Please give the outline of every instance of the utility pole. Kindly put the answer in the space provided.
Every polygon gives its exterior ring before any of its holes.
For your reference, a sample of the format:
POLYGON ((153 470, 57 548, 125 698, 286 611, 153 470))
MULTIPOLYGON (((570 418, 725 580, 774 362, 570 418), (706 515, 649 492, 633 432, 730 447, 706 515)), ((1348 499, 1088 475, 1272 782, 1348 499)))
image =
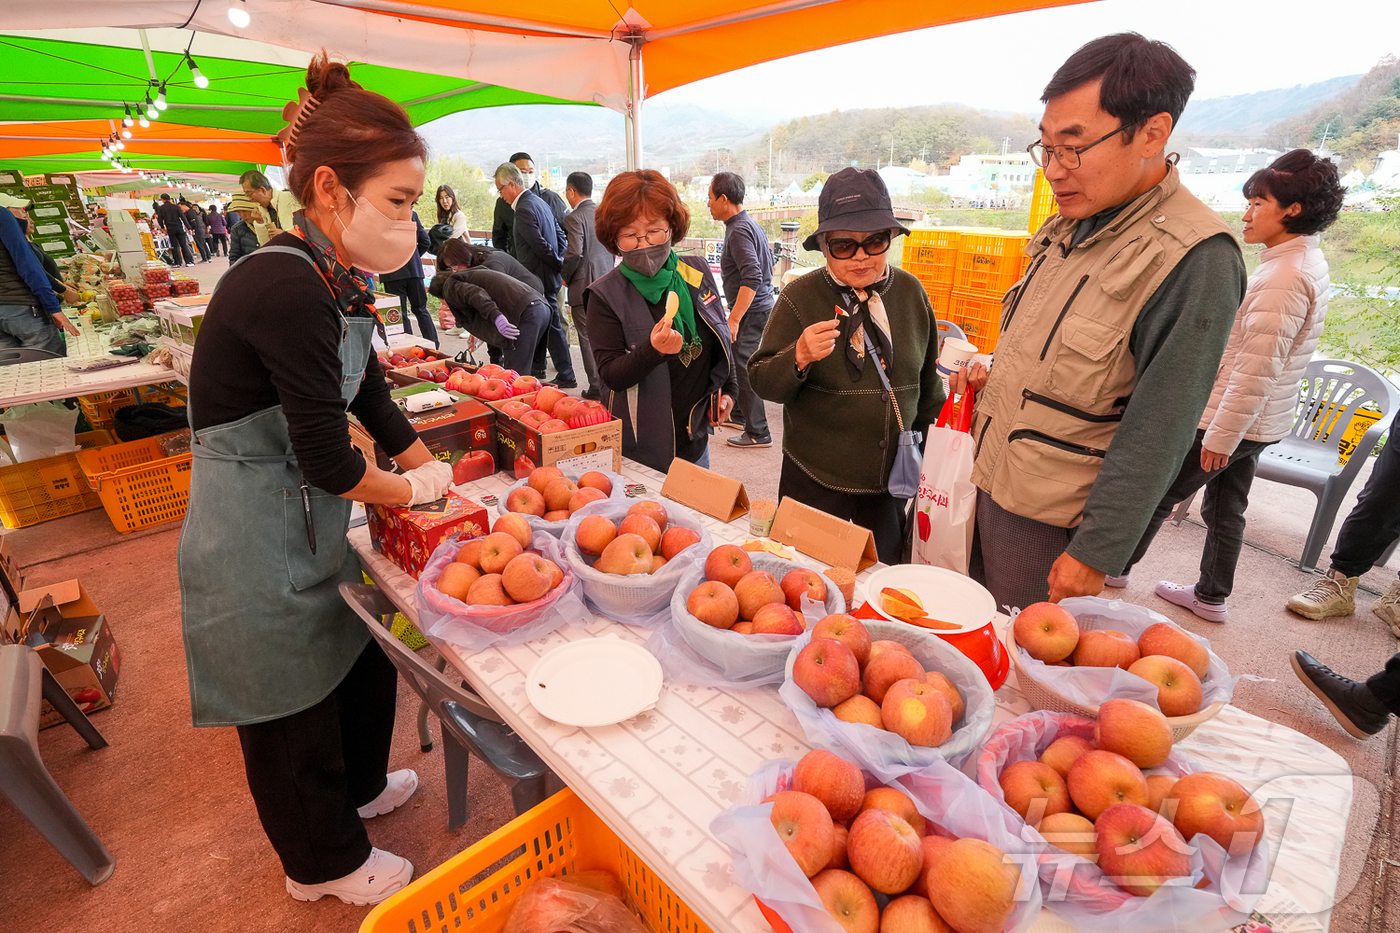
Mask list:
POLYGON ((771 195, 773 188, 773 135, 771 131, 768 135, 768 161, 767 165, 768 187, 771 195))
POLYGON ((893 160, 895 141, 895 137, 892 131, 891 138, 890 156, 888 164, 892 166, 893 164, 893 160))

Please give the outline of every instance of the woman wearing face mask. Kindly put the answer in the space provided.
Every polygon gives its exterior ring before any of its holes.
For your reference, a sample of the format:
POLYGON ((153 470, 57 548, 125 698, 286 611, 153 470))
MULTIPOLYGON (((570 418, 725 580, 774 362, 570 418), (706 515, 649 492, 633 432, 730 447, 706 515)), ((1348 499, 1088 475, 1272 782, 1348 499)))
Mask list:
POLYGON ((370 341, 379 324, 363 275, 401 268, 417 244, 411 206, 421 193, 426 147, 400 106, 353 83, 346 68, 320 55, 309 64, 302 100, 288 107, 289 125, 281 136, 292 163, 288 181, 306 208, 283 220, 288 229, 228 270, 208 307, 190 381, 193 465, 188 510, 179 547, 183 621, 194 725, 236 727, 258 816, 284 868, 288 894, 303 901, 333 895, 351 904, 374 904, 409 882, 413 869, 406 859, 372 848, 361 821, 403 805, 418 785, 410 769, 387 774, 395 708, 396 670, 337 592, 339 583, 361 581, 359 564, 345 542, 352 502, 408 504, 434 502, 451 484, 451 468, 433 459, 392 400, 370 341), (353 414, 406 473, 388 473, 362 458, 348 443, 347 411, 353 414))
POLYGON ((436 193, 437 213, 437 224, 450 224, 452 228, 452 237, 466 240, 468 233, 468 221, 464 212, 460 209, 455 191, 448 185, 444 184, 439 186, 436 193))
POLYGON ((708 467, 708 441, 714 424, 725 420, 738 388, 731 364, 731 342, 723 305, 707 264, 700 257, 679 257, 672 247, 687 235, 690 215, 673 186, 656 170, 619 173, 608 185, 595 214, 596 235, 605 248, 622 257, 622 263, 596 281, 584 292, 587 321, 602 387, 603 402, 623 424, 623 454, 664 474, 676 456, 708 467), (675 316, 667 316, 668 296, 675 295, 675 316))

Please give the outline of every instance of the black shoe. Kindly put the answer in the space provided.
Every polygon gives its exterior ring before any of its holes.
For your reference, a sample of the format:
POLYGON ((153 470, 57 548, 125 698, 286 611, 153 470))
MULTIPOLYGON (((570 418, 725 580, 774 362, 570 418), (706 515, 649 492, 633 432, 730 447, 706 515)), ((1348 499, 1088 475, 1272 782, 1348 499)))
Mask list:
POLYGON ((601 400, 601 395, 598 390, 590 386, 590 387, 581 392, 581 396, 583 399, 599 401, 601 400))
POLYGON ((759 439, 747 434, 742 434, 736 437, 727 438, 727 444, 732 447, 743 449, 749 449, 768 448, 772 446, 771 438, 765 439, 759 439))
POLYGON ((538 379, 543 383, 546 379, 547 373, 543 371, 532 372, 530 375, 538 379))
POLYGON ((1389 711, 1379 701, 1366 685, 1338 675, 1304 651, 1294 651, 1291 661, 1294 671, 1306 687, 1319 698, 1347 732, 1358 739, 1365 739, 1382 731, 1388 723, 1389 711))
POLYGON ((545 385, 552 386, 561 389, 574 389, 578 387, 577 381, 573 380, 564 381, 557 378, 555 380, 543 383, 545 385))

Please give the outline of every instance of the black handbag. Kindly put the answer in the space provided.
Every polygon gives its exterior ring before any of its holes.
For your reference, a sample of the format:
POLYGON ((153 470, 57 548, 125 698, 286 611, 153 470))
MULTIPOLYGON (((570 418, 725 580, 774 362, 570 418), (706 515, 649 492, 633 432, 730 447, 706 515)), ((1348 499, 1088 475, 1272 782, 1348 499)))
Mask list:
POLYGON ((907 430, 896 398, 880 358, 867 334, 865 338, 866 352, 874 363, 878 374, 891 401, 899 430, 898 442, 887 486, 889 493, 897 499, 909 499, 917 494, 922 468, 922 457, 921 450, 922 436, 920 432, 907 430))

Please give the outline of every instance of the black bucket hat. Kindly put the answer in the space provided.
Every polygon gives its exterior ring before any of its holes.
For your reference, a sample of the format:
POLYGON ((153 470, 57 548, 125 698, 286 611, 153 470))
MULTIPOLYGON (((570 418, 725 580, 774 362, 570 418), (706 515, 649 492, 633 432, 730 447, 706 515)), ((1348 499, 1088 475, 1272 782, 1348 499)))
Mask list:
POLYGON ((910 231, 895 218, 887 188, 876 170, 847 167, 828 178, 820 194, 818 208, 819 220, 818 229, 803 242, 804 250, 819 251, 818 235, 832 230, 846 230, 856 232, 872 232, 882 230, 896 230, 907 236, 910 231))

